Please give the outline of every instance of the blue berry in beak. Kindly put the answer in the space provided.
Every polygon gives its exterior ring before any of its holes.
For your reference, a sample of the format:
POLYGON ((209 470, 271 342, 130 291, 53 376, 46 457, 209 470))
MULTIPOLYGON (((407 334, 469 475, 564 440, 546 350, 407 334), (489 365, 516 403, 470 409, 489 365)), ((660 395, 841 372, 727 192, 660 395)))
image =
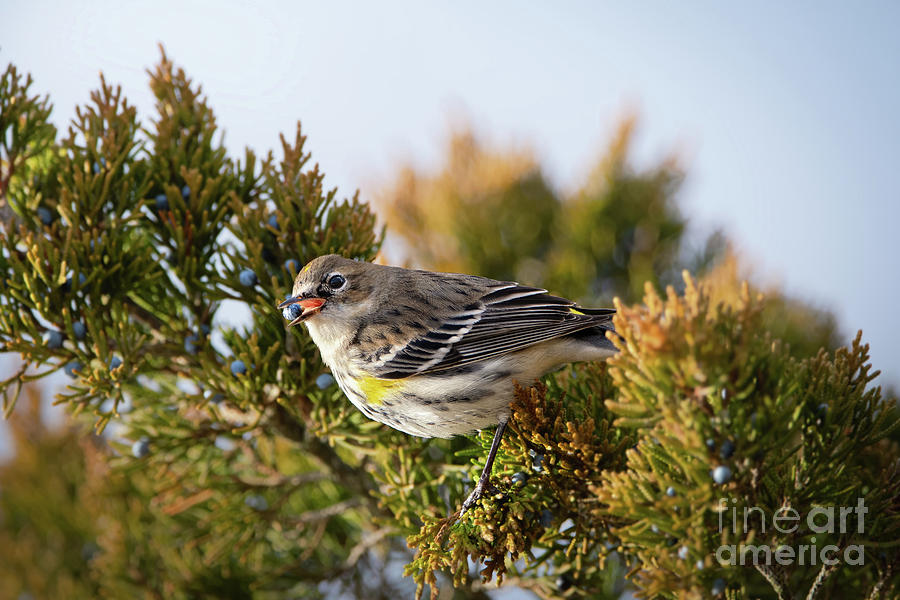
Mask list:
POLYGON ((292 321, 297 318, 301 315, 303 311, 302 307, 298 304, 293 304, 286 307, 282 310, 283 317, 287 320, 292 321))

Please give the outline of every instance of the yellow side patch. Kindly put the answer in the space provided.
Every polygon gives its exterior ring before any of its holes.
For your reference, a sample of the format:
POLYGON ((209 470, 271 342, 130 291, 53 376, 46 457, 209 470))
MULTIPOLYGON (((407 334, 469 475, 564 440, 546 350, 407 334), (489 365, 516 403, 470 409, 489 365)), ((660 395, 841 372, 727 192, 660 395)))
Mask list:
POLYGON ((581 312, 574 308, 570 308, 569 311, 570 313, 583 316, 586 313, 581 312))
POLYGON ((385 396, 392 389, 402 385, 402 380, 382 379, 371 376, 364 376, 359 383, 360 390, 366 397, 367 403, 372 404, 382 404, 385 396))

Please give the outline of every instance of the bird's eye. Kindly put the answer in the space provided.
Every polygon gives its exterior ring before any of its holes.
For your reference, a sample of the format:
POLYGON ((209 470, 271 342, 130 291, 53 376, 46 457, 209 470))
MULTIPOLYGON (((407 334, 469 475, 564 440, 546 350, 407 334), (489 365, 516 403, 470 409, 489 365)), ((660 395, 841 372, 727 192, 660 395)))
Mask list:
POLYGON ((346 284, 346 280, 341 274, 335 274, 330 276, 327 282, 329 287, 333 290, 336 290, 341 288, 346 284))

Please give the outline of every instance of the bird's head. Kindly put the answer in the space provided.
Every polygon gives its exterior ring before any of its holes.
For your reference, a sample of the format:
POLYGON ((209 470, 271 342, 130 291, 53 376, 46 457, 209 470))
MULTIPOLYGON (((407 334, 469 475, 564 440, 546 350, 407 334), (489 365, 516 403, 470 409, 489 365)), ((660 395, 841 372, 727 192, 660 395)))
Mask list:
POLYGON ((291 296, 278 305, 291 327, 321 314, 338 319, 348 319, 365 310, 371 302, 377 289, 376 283, 379 267, 370 263, 351 260, 337 255, 325 255, 311 261, 303 267, 295 279, 291 296))

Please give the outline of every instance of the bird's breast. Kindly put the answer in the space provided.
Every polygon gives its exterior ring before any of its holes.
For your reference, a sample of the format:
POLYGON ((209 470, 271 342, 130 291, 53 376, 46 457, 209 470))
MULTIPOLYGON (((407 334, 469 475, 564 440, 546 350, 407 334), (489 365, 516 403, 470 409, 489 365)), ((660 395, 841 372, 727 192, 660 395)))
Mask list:
POLYGON ((328 319, 324 319, 318 315, 311 318, 304 323, 313 341, 318 348, 323 361, 332 371, 346 371, 348 366, 350 337, 346 327, 342 327, 328 319))

